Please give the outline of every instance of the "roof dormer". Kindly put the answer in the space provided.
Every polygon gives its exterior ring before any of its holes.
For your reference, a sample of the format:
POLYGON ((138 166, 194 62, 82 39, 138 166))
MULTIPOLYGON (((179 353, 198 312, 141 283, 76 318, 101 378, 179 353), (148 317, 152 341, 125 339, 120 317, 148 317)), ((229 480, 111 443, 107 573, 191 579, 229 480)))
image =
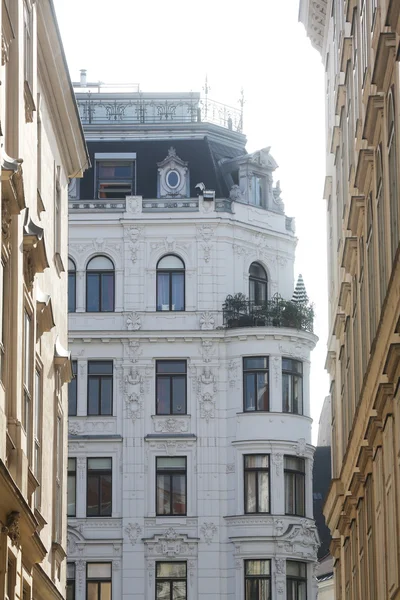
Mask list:
POLYGON ((175 148, 170 147, 167 156, 164 160, 157 164, 158 168, 157 195, 158 198, 186 198, 190 197, 190 185, 188 163, 177 156, 175 148))

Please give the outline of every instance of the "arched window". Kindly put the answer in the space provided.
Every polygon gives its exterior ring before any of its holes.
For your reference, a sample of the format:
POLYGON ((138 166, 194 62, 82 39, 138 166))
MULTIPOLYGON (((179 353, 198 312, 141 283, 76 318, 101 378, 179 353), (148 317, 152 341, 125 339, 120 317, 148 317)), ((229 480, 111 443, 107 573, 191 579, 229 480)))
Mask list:
POLYGON ((267 300, 267 275, 265 270, 258 262, 253 262, 250 267, 249 272, 249 298, 251 303, 258 306, 263 305, 267 300))
POLYGON ((174 255, 166 255, 159 260, 157 266, 157 311, 181 311, 185 310, 185 266, 182 260, 178 257, 174 255))
POLYGON ((104 256, 96 256, 90 260, 87 266, 86 279, 86 308, 87 312, 110 312, 114 311, 114 266, 111 260, 104 256))
POLYGON ((397 151, 396 147, 397 143, 396 136, 395 110, 393 94, 393 90, 391 90, 388 99, 388 121, 387 125, 388 131, 388 156, 389 178, 390 217, 391 225, 391 245, 392 261, 394 261, 399 241, 399 207, 397 173, 397 151))
POLYGON ((76 312, 76 266, 72 259, 68 258, 68 312, 76 312))

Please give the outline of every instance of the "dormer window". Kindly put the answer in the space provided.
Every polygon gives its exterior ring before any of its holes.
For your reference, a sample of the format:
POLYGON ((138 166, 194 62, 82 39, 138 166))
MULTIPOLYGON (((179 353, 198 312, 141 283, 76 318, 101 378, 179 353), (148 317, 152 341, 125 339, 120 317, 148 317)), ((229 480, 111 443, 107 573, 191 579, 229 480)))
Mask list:
POLYGON ((176 153, 175 149, 171 147, 166 158, 158 164, 158 187, 157 194, 158 198, 186 198, 190 197, 190 187, 188 163, 183 161, 176 153))
POLYGON ((95 197, 101 199, 119 199, 128 196, 136 195, 136 153, 118 153, 114 154, 96 153, 95 157, 96 163, 96 184, 95 197))

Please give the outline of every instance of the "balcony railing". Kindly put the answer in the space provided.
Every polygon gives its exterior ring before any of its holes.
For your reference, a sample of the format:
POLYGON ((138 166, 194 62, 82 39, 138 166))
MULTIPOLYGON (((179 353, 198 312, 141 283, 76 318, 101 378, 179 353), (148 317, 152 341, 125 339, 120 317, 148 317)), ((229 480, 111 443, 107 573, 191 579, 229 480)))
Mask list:
POLYGON ((270 326, 284 328, 291 328, 311 332, 313 332, 313 328, 314 310, 311 304, 305 304, 283 299, 277 294, 270 300, 261 305, 255 305, 255 303, 250 301, 242 294, 235 294, 234 296, 228 295, 223 306, 223 319, 224 325, 228 328, 251 327, 270 326))
POLYGON ((196 123, 204 122, 214 124, 241 133, 243 129, 243 110, 225 105, 207 98, 199 99, 199 94, 188 95, 184 97, 177 97, 155 98, 141 93, 131 94, 129 98, 123 97, 112 98, 108 97, 100 97, 96 94, 78 92, 77 101, 80 116, 84 126, 91 125, 152 125, 156 124, 165 125, 196 123))

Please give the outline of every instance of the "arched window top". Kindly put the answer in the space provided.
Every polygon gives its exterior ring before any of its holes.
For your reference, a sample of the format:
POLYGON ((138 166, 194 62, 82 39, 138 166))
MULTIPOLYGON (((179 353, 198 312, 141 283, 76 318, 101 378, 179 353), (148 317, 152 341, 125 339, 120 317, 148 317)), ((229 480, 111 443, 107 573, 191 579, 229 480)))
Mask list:
POLYGON ((76 271, 76 266, 74 262, 71 258, 68 258, 68 271, 76 271))
POLYGON ((157 269, 180 270, 184 270, 185 266, 182 260, 178 256, 174 255, 166 255, 159 260, 157 265, 157 269))
POLYGON ((253 262, 250 266, 249 273, 250 277, 259 279, 267 281, 267 275, 265 270, 263 266, 257 262, 253 262))
POLYGON ((87 271, 114 271, 114 266, 111 260, 104 256, 96 256, 90 260, 87 266, 87 271))

